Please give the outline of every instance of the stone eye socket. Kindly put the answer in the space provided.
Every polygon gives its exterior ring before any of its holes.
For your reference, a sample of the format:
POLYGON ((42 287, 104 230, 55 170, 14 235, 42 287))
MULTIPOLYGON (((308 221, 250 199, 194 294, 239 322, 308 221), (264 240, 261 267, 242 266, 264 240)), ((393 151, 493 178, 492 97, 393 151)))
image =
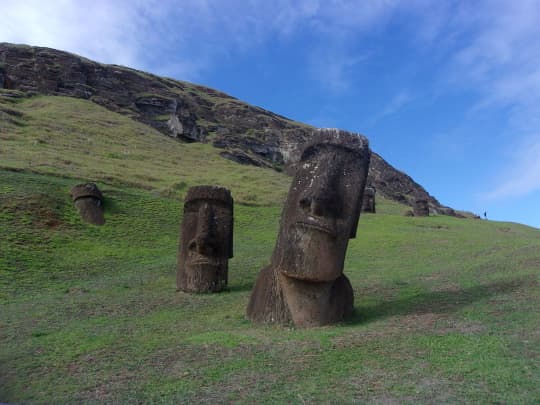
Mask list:
POLYGON ((192 200, 184 203, 184 210, 191 212, 197 212, 204 203, 208 204, 210 206, 214 209, 224 209, 228 211, 231 211, 231 206, 225 202, 220 200, 210 200, 198 199, 196 200, 192 200))
POLYGON ((212 200, 210 201, 199 199, 195 199, 197 200, 193 200, 186 202, 184 206, 186 211, 191 212, 199 212, 201 208, 205 203, 209 206, 214 207, 216 207, 216 201, 212 200))
POLYGON ((311 208, 311 199, 307 198, 302 198, 299 203, 300 207, 305 211, 309 211, 311 208))

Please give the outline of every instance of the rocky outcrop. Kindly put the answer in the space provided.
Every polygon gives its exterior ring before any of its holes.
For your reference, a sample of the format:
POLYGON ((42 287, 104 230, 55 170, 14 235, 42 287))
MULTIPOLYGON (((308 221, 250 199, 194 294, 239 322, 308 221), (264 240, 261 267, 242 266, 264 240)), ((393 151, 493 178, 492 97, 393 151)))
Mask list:
MULTIPOLYGON (((0 43, 0 88, 19 90, 27 96, 39 94, 68 96, 87 99, 114 111, 149 125, 167 135, 186 142, 205 142, 223 150, 221 156, 239 163, 282 170, 292 174, 299 159, 300 148, 312 135, 314 128, 291 120, 258 107, 249 105, 221 92, 203 86, 156 76, 148 73, 115 65, 104 65, 69 53, 47 48, 0 43)), ((368 183, 376 188, 377 192, 389 198, 411 205, 418 198, 427 199, 432 212, 453 215, 454 210, 443 206, 407 175, 395 169, 373 152, 369 174, 368 183)))
POLYGON ((417 199, 425 199, 434 213, 452 215, 453 210, 443 206, 421 186, 417 183, 408 175, 396 169, 387 163, 382 157, 375 153, 372 153, 368 179, 368 185, 373 187, 380 193, 394 200, 413 207, 417 199))

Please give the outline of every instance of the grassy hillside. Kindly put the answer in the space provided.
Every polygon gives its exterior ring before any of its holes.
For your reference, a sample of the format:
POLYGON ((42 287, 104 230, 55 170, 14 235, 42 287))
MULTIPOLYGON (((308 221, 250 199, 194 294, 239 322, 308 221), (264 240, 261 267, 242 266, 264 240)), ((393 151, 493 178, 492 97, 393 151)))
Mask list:
POLYGON ((152 128, 110 111, 89 101, 66 97, 43 96, 26 99, 12 99, 2 98, 2 93, 8 94, 17 92, 0 90, 0 167, 25 169, 33 172, 91 180, 109 184, 125 185, 151 190, 160 194, 181 197, 190 186, 204 184, 221 184, 231 189, 237 202, 261 205, 276 204, 281 202, 288 188, 289 180, 284 174, 251 166, 238 165, 219 156, 220 150, 206 144, 196 143, 186 144, 165 136, 152 128))
POLYGON ((337 403, 368 402, 376 403, 429 402, 534 403, 540 401, 539 372, 540 230, 516 224, 446 217, 412 218, 401 215, 405 207, 382 200, 377 214, 361 216, 358 237, 350 242, 345 270, 355 290, 355 317, 345 324, 308 330, 254 326, 243 316, 251 288, 260 268, 268 262, 277 232, 282 200, 290 179, 272 171, 240 166, 220 158, 213 148, 200 144, 181 144, 136 123, 81 100, 41 97, 12 103, 0 100, 4 113, 0 126, 0 305, 0 402, 61 403, 121 402, 126 403, 225 402, 337 403), (219 183, 232 188, 235 205, 235 256, 230 263, 229 292, 209 295, 192 295, 174 292, 176 256, 183 193, 191 184, 219 183), (69 188, 81 179, 96 179, 105 196, 106 225, 98 228, 81 222, 68 197, 69 188))

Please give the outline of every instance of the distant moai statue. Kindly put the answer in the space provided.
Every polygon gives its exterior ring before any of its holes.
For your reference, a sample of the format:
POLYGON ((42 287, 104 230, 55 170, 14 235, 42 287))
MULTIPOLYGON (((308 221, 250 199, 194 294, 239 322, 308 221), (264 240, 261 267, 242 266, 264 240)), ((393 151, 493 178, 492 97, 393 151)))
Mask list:
POLYGON ((73 186, 70 193, 75 206, 77 209, 82 219, 87 222, 96 225, 102 225, 105 223, 103 206, 103 195, 95 183, 84 183, 73 186))
POLYGON ((429 216, 429 209, 428 200, 424 198, 419 198, 415 200, 415 203, 413 208, 414 216, 429 216))
POLYGON ((189 189, 185 198, 178 257, 177 282, 177 290, 188 292, 217 292, 226 288, 228 280, 228 259, 233 257, 233 199, 229 190, 225 188, 216 186, 196 186, 189 189))
POLYGON ((304 148, 283 209, 279 232, 270 265, 261 270, 251 295, 247 310, 247 317, 254 322, 287 324, 292 323, 300 327, 311 327, 339 322, 352 313, 354 300, 352 287, 348 279, 343 273, 344 260, 349 239, 355 237, 361 208, 371 154, 366 137, 335 129, 320 129, 315 132, 310 141, 304 148))
POLYGON ((362 212, 376 213, 375 202, 375 195, 376 191, 375 188, 371 187, 366 187, 364 191, 362 207, 362 212))

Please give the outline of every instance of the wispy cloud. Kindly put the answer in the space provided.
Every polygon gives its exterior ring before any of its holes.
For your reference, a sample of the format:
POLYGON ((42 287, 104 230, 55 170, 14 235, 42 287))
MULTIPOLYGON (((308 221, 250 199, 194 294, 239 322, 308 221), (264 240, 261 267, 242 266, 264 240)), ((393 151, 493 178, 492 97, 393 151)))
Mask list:
POLYGON ((516 149, 511 160, 511 165, 504 165, 498 174, 500 180, 496 186, 491 190, 483 194, 484 199, 491 200, 505 199, 510 197, 514 198, 523 196, 536 191, 540 189, 540 136, 529 139, 527 143, 516 149))
POLYGON ((540 42, 535 39, 540 37, 540 2, 533 0, 523 0, 515 2, 501 1, 484 2, 479 9, 466 7, 457 23, 464 37, 469 39, 468 44, 460 49, 454 54, 452 68, 456 83, 474 89, 480 96, 472 110, 504 109, 509 118, 505 128, 501 128, 501 133, 505 133, 507 142, 501 149, 516 151, 500 163, 500 171, 493 176, 493 187, 483 193, 484 197, 491 199, 505 198, 512 195, 525 195, 540 189, 540 88, 540 42))
POLYGON ((351 81, 354 76, 353 72, 364 59, 361 55, 352 55, 344 50, 334 49, 330 50, 322 49, 316 49, 311 54, 308 60, 308 71, 312 80, 318 83, 320 87, 333 94, 340 94, 353 84, 351 81))
POLYGON ((517 2, 495 1, 489 2, 490 7, 481 8, 484 13, 476 13, 476 18, 464 17, 463 24, 473 25, 472 29, 470 43, 457 52, 454 59, 456 69, 461 79, 465 78, 479 86, 485 97, 484 101, 486 105, 493 103, 519 104, 540 101, 540 96, 536 90, 540 89, 540 43, 534 39, 540 37, 540 4, 536 1, 521 0, 517 2))
POLYGON ((373 125, 380 120, 388 116, 395 114, 407 105, 415 100, 415 98, 409 90, 401 90, 393 96, 390 100, 381 110, 378 114, 373 115, 370 121, 369 120, 369 125, 373 125))

